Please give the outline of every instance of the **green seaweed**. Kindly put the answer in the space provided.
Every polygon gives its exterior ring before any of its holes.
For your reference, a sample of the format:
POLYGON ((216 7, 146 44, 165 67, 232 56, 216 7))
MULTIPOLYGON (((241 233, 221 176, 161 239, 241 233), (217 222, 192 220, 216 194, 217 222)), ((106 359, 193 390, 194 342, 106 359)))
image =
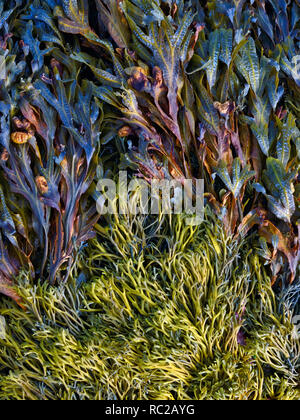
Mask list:
POLYGON ((93 240, 78 260, 78 272, 75 280, 67 285, 55 287, 45 284, 32 284, 25 273, 20 275, 18 291, 27 309, 25 313, 7 300, 1 304, 0 315, 6 319, 6 339, 0 339, 0 399, 52 400, 157 399, 238 400, 299 400, 299 380, 300 346, 291 320, 292 310, 286 297, 276 298, 268 276, 258 256, 246 242, 238 243, 224 233, 221 223, 208 215, 201 227, 187 227, 181 215, 164 220, 149 233, 149 219, 120 218, 112 228, 102 229, 102 241, 93 240))

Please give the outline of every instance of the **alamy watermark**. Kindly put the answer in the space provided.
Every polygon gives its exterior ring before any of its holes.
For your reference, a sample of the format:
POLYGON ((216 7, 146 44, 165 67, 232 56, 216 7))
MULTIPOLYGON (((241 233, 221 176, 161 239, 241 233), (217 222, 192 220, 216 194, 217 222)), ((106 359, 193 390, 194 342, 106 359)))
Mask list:
POLYGON ((0 316, 0 339, 5 340, 6 336, 6 322, 4 317, 2 316, 0 316))
POLYGON ((300 338, 300 315, 298 315, 293 317, 292 321, 295 327, 295 332, 296 338, 300 338))
POLYGON ((293 57, 292 62, 293 66, 292 68, 293 78, 296 79, 300 79, 300 55, 297 55, 293 57))
POLYGON ((108 214, 133 215, 146 215, 150 214, 154 215, 167 214, 183 214, 187 215, 186 222, 189 225, 198 225, 202 223, 204 216, 204 180, 193 180, 189 179, 177 180, 162 180, 154 179, 150 183, 140 178, 135 178, 128 182, 128 175, 126 171, 120 171, 118 183, 111 179, 100 179, 97 185, 97 190, 100 194, 97 203, 97 212, 102 215, 108 214))
POLYGON ((5 58, 4 56, 0 56, 0 80, 5 80, 6 78, 6 65, 5 58))

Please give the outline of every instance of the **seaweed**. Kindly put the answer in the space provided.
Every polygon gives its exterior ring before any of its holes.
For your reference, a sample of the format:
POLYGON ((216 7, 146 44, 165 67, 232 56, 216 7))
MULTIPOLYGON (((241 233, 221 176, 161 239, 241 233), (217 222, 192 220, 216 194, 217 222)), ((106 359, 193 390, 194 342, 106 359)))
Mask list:
POLYGON ((6 320, 6 337, 0 339, 0 399, 53 400, 238 400, 293 400, 299 398, 298 378, 300 354, 299 341, 292 322, 293 308, 289 306, 287 297, 277 298, 272 289, 270 279, 258 256, 247 241, 239 242, 226 236, 221 223, 208 210, 204 225, 192 227, 186 225, 182 215, 164 219, 159 229, 150 228, 147 218, 123 218, 101 233, 102 241, 93 239, 79 260, 75 278, 66 285, 32 284, 24 272, 18 278, 18 291, 27 310, 25 314, 8 300, 1 306, 0 315, 6 320))

